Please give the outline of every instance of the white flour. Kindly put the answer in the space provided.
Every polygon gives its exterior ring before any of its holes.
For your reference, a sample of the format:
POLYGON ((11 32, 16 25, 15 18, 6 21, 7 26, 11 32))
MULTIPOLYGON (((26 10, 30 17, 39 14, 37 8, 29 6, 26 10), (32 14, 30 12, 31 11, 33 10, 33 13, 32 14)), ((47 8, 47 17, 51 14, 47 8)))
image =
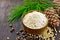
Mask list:
POLYGON ((48 20, 45 15, 46 14, 39 13, 41 12, 34 11, 33 12, 26 14, 23 19, 23 24, 27 27, 33 29, 38 29, 42 28, 46 26, 48 22, 48 20))

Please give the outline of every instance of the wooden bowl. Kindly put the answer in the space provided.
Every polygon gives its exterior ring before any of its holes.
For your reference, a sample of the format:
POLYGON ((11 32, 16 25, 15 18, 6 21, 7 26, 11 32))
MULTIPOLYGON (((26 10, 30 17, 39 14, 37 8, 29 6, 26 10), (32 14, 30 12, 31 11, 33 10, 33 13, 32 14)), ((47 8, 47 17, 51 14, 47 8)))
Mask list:
MULTIPOLYGON (((23 23, 23 27, 24 27, 24 29, 27 33, 30 33, 30 34, 35 34, 35 35, 41 34, 47 28, 47 25, 44 27, 39 29, 33 29, 26 27, 23 23)), ((27 14, 26 12, 22 17, 22 20, 23 20, 24 16, 27 14)), ((35 11, 35 10, 30 11, 28 13, 35 11)), ((40 12, 40 11, 39 12, 40 12)), ((22 21, 23 22, 23 21, 22 21)), ((48 24, 48 23, 47 23, 48 24)))

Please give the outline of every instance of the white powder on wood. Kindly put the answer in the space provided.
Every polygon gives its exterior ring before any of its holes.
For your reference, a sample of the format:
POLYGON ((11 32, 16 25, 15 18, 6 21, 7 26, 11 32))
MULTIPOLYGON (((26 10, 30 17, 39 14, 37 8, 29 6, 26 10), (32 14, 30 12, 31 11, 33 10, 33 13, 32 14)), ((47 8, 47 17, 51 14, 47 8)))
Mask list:
POLYGON ((33 11, 33 12, 26 14, 23 19, 23 24, 27 27, 33 29, 38 29, 42 28, 46 26, 48 22, 48 20, 45 15, 46 14, 40 13, 42 12, 33 11))

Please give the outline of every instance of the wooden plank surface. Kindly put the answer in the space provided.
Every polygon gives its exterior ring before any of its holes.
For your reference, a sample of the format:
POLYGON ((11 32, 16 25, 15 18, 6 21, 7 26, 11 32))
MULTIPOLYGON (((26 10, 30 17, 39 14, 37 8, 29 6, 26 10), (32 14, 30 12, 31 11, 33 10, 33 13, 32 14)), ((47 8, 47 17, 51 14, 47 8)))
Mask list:
POLYGON ((21 20, 19 20, 13 23, 14 28, 16 28, 14 29, 17 30, 12 33, 10 33, 9 29, 10 31, 9 25, 7 21, 8 14, 8 10, 12 8, 10 7, 12 7, 17 4, 22 2, 20 1, 22 0, 0 0, 0 40, 6 40, 7 37, 10 37, 10 40, 15 40, 16 36, 16 31, 18 31, 20 28, 21 27, 20 22, 17 22, 21 20))
MULTIPOLYGON (((21 0, 0 0, 0 40, 6 40, 7 37, 10 37, 10 40, 16 40, 17 34, 16 36, 16 32, 20 29, 24 29, 23 28, 21 24, 20 19, 15 21, 13 24, 13 26, 15 30, 13 33, 10 33, 9 29, 10 31, 9 25, 8 21, 7 23, 8 12, 13 6, 19 3, 23 3, 22 2, 21 0)), ((56 40, 58 40, 59 37, 60 39, 60 33, 58 33, 57 37, 56 35, 56 40)), ((60 30, 60 27, 57 27, 57 30, 60 30)))

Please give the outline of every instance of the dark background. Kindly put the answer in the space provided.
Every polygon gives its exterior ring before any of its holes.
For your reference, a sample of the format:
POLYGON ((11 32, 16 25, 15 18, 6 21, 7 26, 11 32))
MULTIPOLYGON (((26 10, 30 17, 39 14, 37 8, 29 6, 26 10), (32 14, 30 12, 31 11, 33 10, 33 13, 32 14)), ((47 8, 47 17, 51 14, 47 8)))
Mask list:
MULTIPOLYGON (((17 35, 16 34, 17 31, 19 31, 19 29, 23 29, 22 25, 21 24, 20 19, 15 21, 15 22, 12 23, 15 30, 13 33, 9 33, 11 32, 8 30, 12 29, 9 27, 9 23, 7 21, 8 14, 9 10, 17 4, 22 3, 22 0, 0 0, 0 40, 6 40, 7 37, 10 37, 10 40, 16 40, 17 35)), ((56 40, 59 40, 60 36, 60 33, 58 33, 57 37, 56 35, 56 40)), ((60 27, 57 27, 57 30, 60 30, 60 27)))

